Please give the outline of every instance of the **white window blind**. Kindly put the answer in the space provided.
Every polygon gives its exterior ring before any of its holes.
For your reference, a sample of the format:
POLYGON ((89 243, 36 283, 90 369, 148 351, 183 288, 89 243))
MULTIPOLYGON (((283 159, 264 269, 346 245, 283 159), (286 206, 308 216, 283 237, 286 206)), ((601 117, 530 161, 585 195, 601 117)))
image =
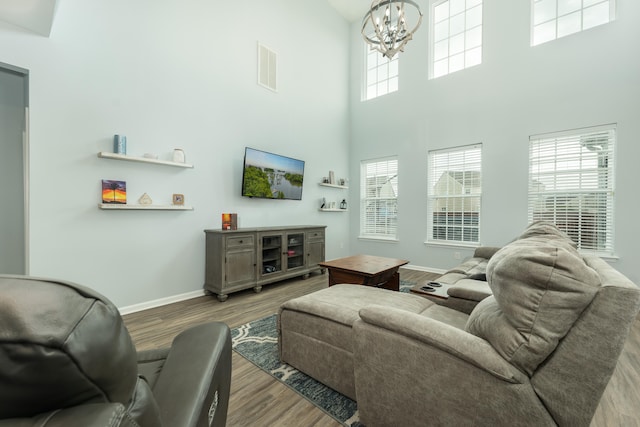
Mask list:
POLYGON ((443 0, 432 2, 431 25, 431 77, 435 78, 482 63, 482 38, 483 4, 482 0, 443 0))
POLYGON ((478 244, 480 236, 480 214, 482 190, 482 176, 481 171, 482 149, 481 143, 468 146, 460 147, 450 149, 429 151, 428 156, 428 234, 427 241, 434 242, 457 244, 478 244))
POLYGON ((360 237, 397 240, 397 215, 398 177, 398 162, 396 158, 388 158, 361 162, 361 202, 360 237))
POLYGON ((530 155, 528 217, 529 222, 542 220, 551 222, 567 233, 577 244, 580 250, 592 252, 605 256, 614 254, 613 235, 614 181, 614 154, 616 134, 615 124, 606 126, 530 137, 530 155))
POLYGON ((364 99, 369 100, 398 90, 399 84, 399 60, 397 54, 393 59, 389 60, 376 50, 370 49, 369 45, 365 43, 365 64, 366 68, 365 81, 366 81, 364 99))
POLYGON ((615 0, 532 0, 532 30, 531 45, 534 46, 613 21, 615 17, 615 0))

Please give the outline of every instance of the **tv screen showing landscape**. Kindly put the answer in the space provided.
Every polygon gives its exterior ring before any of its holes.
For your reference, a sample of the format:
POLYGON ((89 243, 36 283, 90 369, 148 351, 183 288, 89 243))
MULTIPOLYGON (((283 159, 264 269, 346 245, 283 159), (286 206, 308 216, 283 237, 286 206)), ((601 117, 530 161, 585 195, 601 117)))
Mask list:
POLYGON ((248 197, 278 199, 301 200, 302 196, 304 165, 304 161, 247 147, 245 151, 242 190, 242 195, 248 197))

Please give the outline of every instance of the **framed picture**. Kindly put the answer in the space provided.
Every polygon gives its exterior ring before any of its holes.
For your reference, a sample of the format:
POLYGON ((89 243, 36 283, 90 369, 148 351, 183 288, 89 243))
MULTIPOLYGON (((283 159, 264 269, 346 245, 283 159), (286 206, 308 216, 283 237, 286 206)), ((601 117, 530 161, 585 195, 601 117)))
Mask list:
POLYGON ((184 195, 182 194, 173 194, 172 200, 174 205, 184 205, 184 195))
POLYGON ((102 202, 105 204, 127 204, 126 195, 126 181, 108 180, 102 180, 102 202))

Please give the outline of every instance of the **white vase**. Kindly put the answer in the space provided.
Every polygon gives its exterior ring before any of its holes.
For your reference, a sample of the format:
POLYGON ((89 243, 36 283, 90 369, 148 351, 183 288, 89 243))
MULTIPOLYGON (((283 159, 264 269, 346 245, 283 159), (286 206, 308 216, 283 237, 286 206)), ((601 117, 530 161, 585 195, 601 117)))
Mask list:
POLYGON ((184 151, 181 149, 174 149, 173 154, 173 161, 179 163, 184 163, 186 160, 184 151))

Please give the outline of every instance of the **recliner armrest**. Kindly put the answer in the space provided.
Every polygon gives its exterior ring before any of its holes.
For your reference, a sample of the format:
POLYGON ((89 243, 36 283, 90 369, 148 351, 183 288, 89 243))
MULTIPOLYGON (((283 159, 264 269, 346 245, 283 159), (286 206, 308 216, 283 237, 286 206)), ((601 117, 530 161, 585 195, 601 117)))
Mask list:
POLYGON ((127 414, 124 406, 119 403, 96 403, 80 405, 37 415, 30 418, 17 418, 0 420, 0 427, 139 427, 137 423, 127 414))
POLYGON ((489 259, 499 250, 501 249, 500 247, 482 246, 475 248, 474 255, 474 257, 478 257, 482 258, 489 259))
POLYGON ((199 325, 186 330, 175 338, 163 367, 153 388, 153 392, 159 407, 164 427, 181 427, 222 426, 226 425, 231 376, 231 337, 229 327, 222 322, 212 322, 199 325))
POLYGON ((478 280, 468 279, 461 279, 451 286, 447 288, 447 294, 452 297, 460 298, 472 301, 481 301, 491 295, 492 295, 492 291, 487 282, 478 280))
MULTIPOLYGON (((511 383, 521 383, 524 379, 523 374, 516 369, 499 355, 495 349, 486 341, 471 334, 442 322, 411 312, 399 309, 372 305, 359 310, 360 319, 364 322, 385 329, 392 333, 400 334, 446 352, 455 357, 463 360, 479 368, 504 381, 511 383)), ((357 325, 354 323, 354 330, 357 334, 357 325)))

